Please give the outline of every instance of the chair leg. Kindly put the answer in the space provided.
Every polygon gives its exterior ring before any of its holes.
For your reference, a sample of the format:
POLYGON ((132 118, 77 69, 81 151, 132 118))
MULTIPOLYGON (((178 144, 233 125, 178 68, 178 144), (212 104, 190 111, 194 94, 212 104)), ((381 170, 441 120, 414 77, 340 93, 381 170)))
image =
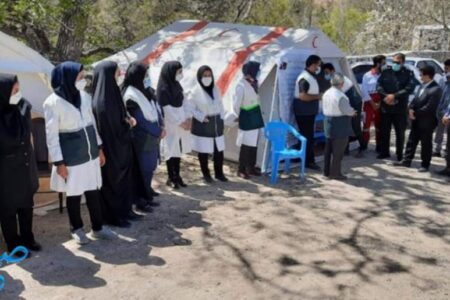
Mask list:
POLYGON ((304 155, 301 159, 301 166, 300 175, 301 179, 304 179, 305 175, 305 164, 306 164, 305 160, 305 156, 304 155))
POLYGON ((272 160, 272 165, 271 182, 272 184, 276 184, 277 180, 279 164, 279 159, 278 155, 273 155, 272 160))
POLYGON ((287 174, 289 173, 290 165, 290 158, 285 158, 285 173, 287 174))

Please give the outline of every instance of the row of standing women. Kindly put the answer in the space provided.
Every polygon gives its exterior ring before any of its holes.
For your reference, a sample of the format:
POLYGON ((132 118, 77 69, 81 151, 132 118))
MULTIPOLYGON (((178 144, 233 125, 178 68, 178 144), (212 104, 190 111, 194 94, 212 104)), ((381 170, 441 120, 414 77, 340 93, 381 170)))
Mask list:
MULTIPOLYGON (((47 140, 50 158, 53 163, 50 184, 52 190, 66 194, 68 215, 73 239, 80 244, 89 243, 93 239, 113 240, 118 236, 104 224, 122 227, 129 227, 132 221, 143 217, 133 211, 133 204, 137 210, 148 212, 160 204, 152 200, 159 195, 151 187, 154 172, 160 160, 166 161, 168 176, 167 185, 177 189, 186 185, 180 174, 181 156, 193 150, 197 152, 204 180, 209 184, 213 181, 208 165, 208 156, 213 155, 215 179, 224 182, 228 181, 223 172, 224 132, 225 112, 218 89, 214 86, 214 76, 211 68, 204 66, 199 69, 197 75, 198 84, 186 96, 180 83, 183 75, 182 65, 175 61, 165 63, 161 72, 156 93, 150 86, 148 67, 142 63, 137 62, 130 64, 122 84, 117 63, 106 61, 97 65, 94 70, 92 96, 85 91, 86 83, 83 66, 75 62, 64 62, 53 69, 51 82, 54 92, 44 103, 47 140), (85 231, 80 209, 82 195, 86 199, 92 230, 88 237, 85 231)), ((39 251, 41 247, 35 240, 32 231, 33 194, 38 190, 37 173, 30 140, 30 115, 31 105, 21 97, 17 77, 0 73, 0 221, 9 252, 18 245, 23 245, 34 251, 39 251)), ((249 62, 243 66, 244 79, 236 86, 231 116, 239 125, 237 145, 241 147, 238 176, 248 179, 252 175, 261 175, 256 168, 256 149, 260 128, 264 127, 258 96, 258 83, 259 63, 249 62)))

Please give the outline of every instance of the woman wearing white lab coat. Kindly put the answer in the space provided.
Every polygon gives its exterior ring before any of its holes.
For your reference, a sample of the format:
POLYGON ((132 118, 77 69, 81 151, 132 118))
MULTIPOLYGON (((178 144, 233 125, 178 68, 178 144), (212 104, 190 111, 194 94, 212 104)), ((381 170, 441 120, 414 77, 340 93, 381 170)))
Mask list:
POLYGON ((177 61, 170 61, 165 63, 162 69, 158 83, 157 92, 157 97, 161 107, 163 108, 166 136, 161 143, 161 153, 163 158, 166 162, 168 174, 168 178, 167 185, 176 189, 187 186, 184 182, 180 175, 180 170, 181 156, 192 151, 190 128, 191 130, 191 118, 189 110, 184 102, 184 98, 183 89, 179 82, 183 76, 181 63, 177 61))
POLYGON ((233 112, 238 118, 239 127, 237 141, 237 146, 241 147, 240 150, 238 176, 245 179, 249 179, 250 175, 259 176, 262 174, 256 168, 257 146, 260 129, 264 127, 264 122, 262 116, 258 91, 258 83, 257 79, 260 71, 260 65, 258 62, 250 61, 243 66, 244 77, 237 85, 233 98, 233 112))
POLYGON ((81 195, 85 195, 92 226, 92 234, 93 238, 112 239, 117 236, 110 229, 103 225, 99 190, 102 185, 102 180, 100 167, 106 163, 101 146, 102 142, 98 133, 92 110, 92 99, 84 90, 85 84, 83 66, 75 62, 64 62, 56 67, 52 73, 52 86, 55 92, 49 96, 44 103, 44 109, 46 124, 47 143, 50 157, 54 164, 51 175, 50 188, 55 191, 67 193, 67 206, 72 236, 78 244, 85 244, 90 241, 83 230, 83 224, 80 211, 81 195))
POLYGON ((193 115, 191 132, 192 134, 192 149, 197 152, 204 180, 208 183, 213 182, 208 166, 208 155, 213 155, 215 178, 220 181, 225 182, 229 180, 223 175, 223 165, 225 144, 224 135, 224 109, 219 91, 215 86, 213 73, 210 67, 206 66, 201 66, 197 73, 197 83, 189 95, 188 102, 191 107, 193 115))

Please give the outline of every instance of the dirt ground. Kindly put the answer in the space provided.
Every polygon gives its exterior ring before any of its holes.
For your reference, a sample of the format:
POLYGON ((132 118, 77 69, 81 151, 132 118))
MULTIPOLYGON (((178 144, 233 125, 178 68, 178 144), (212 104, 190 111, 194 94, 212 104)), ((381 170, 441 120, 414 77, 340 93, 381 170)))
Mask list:
MULTIPOLYGON (((319 173, 309 172, 304 183, 299 181, 297 172, 283 177, 276 186, 270 186, 267 177, 245 182, 233 176, 235 166, 226 167, 231 183, 206 186, 200 179, 195 158, 189 158, 183 169, 190 187, 176 192, 167 190, 163 184, 165 177, 162 166, 157 178, 163 195, 159 198, 162 206, 129 229, 117 229, 121 239, 113 242, 97 241, 82 247, 76 245, 69 237, 67 216, 54 210, 44 215, 40 210, 35 218, 36 237, 43 245, 44 251, 19 264, 3 267, 0 272, 6 279, 5 289, 0 292, 0 299, 285 299, 396 299, 450 299, 450 189, 448 181, 431 173, 423 174, 417 172, 418 162, 410 169, 396 169, 385 161, 376 161, 374 152, 369 152, 361 159, 346 157, 343 168, 351 178, 346 182, 325 180, 319 173)), ((432 169, 440 169, 444 164, 443 159, 434 159, 432 169)), ((88 226, 89 222, 84 208, 84 218, 88 226)))

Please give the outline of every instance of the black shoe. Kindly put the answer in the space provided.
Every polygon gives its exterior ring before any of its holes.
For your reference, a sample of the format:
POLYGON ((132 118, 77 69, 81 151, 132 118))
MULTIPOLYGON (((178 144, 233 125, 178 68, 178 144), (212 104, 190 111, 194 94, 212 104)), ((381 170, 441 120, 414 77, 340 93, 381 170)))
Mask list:
POLYGON ((411 166, 411 162, 403 161, 397 161, 399 162, 395 162, 394 161, 393 166, 399 167, 403 167, 410 168, 411 166))
POLYGON ((204 176, 203 178, 204 182, 208 183, 209 184, 213 183, 215 181, 210 177, 212 176, 204 176))
POLYGON ((346 176, 342 175, 339 175, 335 176, 330 176, 328 177, 332 180, 344 181, 348 179, 346 176))
POLYGON ((227 182, 229 181, 228 178, 227 178, 223 175, 218 176, 214 177, 218 180, 222 182, 227 182))
POLYGON ((446 176, 450 177, 450 168, 445 168, 445 169, 435 172, 437 175, 446 176))
POLYGON ((305 167, 312 170, 316 171, 320 171, 321 170, 320 166, 315 163, 309 163, 311 164, 307 164, 305 167))
POLYGON ((441 153, 436 151, 437 152, 433 152, 432 156, 435 157, 442 157, 441 153))
POLYGON ((132 211, 130 212, 129 212, 127 216, 127 220, 132 221, 136 221, 142 219, 143 217, 142 215, 138 214, 133 211, 132 211))
POLYGON ((377 159, 385 159, 390 158, 390 155, 388 154, 379 154, 377 157, 377 159))
POLYGON ((159 207, 160 205, 160 203, 159 202, 151 201, 148 203, 149 206, 154 207, 159 207))
POLYGON ((423 167, 423 166, 419 168, 418 171, 420 173, 425 173, 429 171, 429 168, 427 167, 423 167))
POLYGON ((403 162, 403 155, 397 155, 397 161, 401 162, 402 160, 403 162))
POLYGON ((26 248, 32 251, 38 252, 42 250, 42 246, 37 242, 34 240, 31 242, 25 242, 24 245, 26 248))
POLYGON ((356 158, 363 158, 364 156, 363 150, 362 152, 361 150, 357 152, 354 156, 356 158))
POLYGON ((146 203, 144 204, 140 204, 136 205, 136 209, 139 211, 141 211, 147 213, 152 213, 153 211, 152 207, 146 203))
POLYGON ((247 180, 251 179, 250 178, 249 174, 245 171, 238 171, 237 174, 237 176, 243 179, 247 180))
POLYGON ((157 192, 152 189, 151 191, 151 195, 154 197, 156 197, 160 196, 160 193, 157 192))
POLYGON ((179 189, 180 187, 179 183, 174 181, 170 179, 168 179, 166 183, 166 185, 173 188, 174 189, 179 189))
POLYGON ((258 177, 262 176, 261 170, 259 168, 253 167, 249 167, 247 170, 247 172, 249 175, 258 177))
POLYGON ((109 222, 108 225, 120 228, 130 228, 132 224, 126 220, 125 219, 121 219, 113 222, 109 222))
POLYGON ((178 178, 177 182, 179 186, 183 187, 183 188, 187 187, 187 183, 186 185, 181 177, 179 178, 178 178))

